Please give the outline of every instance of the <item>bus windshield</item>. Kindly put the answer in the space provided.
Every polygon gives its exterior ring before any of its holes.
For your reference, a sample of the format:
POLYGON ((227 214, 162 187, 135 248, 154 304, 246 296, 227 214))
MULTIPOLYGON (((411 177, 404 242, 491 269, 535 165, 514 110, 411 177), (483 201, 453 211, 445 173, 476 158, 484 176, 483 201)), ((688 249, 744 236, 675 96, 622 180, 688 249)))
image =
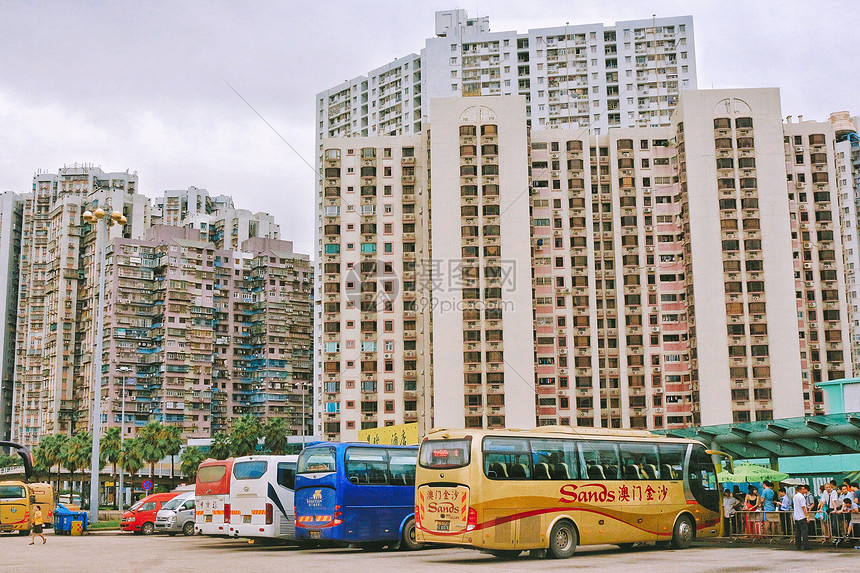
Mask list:
POLYGON ((0 485, 0 499, 18 499, 26 497, 25 491, 23 486, 15 485, 0 485))
POLYGON ((215 483, 220 481, 226 473, 226 465, 212 465, 202 467, 198 470, 197 477, 197 481, 200 483, 215 483))
POLYGON ((419 456, 419 462, 422 467, 438 469, 446 468, 448 469, 468 466, 470 462, 470 457, 471 439, 459 439, 457 440, 425 440, 421 446, 419 456))
POLYGON ((298 459, 297 466, 297 473, 336 472, 336 465, 335 448, 331 447, 319 447, 317 448, 308 448, 301 452, 298 459))
POLYGON ((249 480, 261 478, 266 472, 268 464, 266 460, 255 460, 253 461, 247 461, 239 462, 234 465, 233 474, 236 479, 240 480, 247 479, 249 480))

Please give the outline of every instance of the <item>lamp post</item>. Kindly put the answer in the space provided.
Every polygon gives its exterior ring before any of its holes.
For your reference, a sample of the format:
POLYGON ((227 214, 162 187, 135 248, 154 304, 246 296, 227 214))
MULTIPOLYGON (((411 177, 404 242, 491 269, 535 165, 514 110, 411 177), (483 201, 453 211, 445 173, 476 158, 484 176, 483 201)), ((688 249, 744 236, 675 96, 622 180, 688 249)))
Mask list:
POLYGON ((123 224, 127 221, 120 211, 114 211, 108 217, 104 209, 98 207, 93 211, 86 210, 83 214, 83 219, 96 227, 96 245, 95 254, 99 262, 98 281, 98 295, 96 325, 95 355, 93 361, 94 379, 92 397, 93 404, 92 417, 92 441, 90 482, 89 517, 89 522, 95 524, 98 520, 100 469, 101 406, 101 391, 104 311, 105 255, 105 245, 109 227, 115 223, 123 224))

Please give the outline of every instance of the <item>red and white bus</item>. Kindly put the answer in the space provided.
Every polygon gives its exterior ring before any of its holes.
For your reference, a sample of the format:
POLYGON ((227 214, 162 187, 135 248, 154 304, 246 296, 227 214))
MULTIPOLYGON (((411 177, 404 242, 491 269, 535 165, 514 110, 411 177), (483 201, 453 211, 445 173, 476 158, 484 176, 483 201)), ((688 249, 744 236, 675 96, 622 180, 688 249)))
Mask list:
POLYGON ((233 464, 233 459, 222 460, 208 459, 201 463, 198 469, 195 487, 195 530, 204 535, 225 536, 229 534, 228 526, 229 520, 225 520, 225 516, 230 510, 229 500, 231 473, 233 464))
POLYGON ((252 538, 256 537, 295 540, 295 515, 294 496, 297 455, 254 455, 234 458, 230 479, 229 514, 229 536, 252 538))

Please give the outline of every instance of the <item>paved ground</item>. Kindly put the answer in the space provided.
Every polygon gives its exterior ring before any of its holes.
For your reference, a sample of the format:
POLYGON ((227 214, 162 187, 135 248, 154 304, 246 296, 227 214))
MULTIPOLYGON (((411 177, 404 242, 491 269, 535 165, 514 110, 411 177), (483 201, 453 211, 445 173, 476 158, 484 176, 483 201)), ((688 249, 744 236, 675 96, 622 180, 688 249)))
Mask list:
POLYGON ((573 567, 599 571, 659 572, 666 573, 687 569, 704 573, 766 571, 824 571, 828 573, 860 570, 860 550, 819 549, 809 552, 798 552, 782 547, 743 546, 702 544, 685 551, 658 550, 648 547, 623 551, 613 546, 580 548, 572 559, 564 561, 530 558, 525 554, 515 561, 505 561, 474 551, 455 548, 427 549, 411 553, 391 552, 368 553, 351 549, 300 550, 286 545, 251 545, 243 541, 223 540, 197 536, 192 538, 103 533, 80 537, 58 536, 47 533, 47 545, 28 546, 29 538, 5 534, 0 537, 0 568, 2 572, 86 573, 92 571, 129 572, 161 571, 176 573, 189 571, 206 572, 232 572, 337 571, 347 568, 365 573, 440 571, 564 571, 569 573, 573 567))

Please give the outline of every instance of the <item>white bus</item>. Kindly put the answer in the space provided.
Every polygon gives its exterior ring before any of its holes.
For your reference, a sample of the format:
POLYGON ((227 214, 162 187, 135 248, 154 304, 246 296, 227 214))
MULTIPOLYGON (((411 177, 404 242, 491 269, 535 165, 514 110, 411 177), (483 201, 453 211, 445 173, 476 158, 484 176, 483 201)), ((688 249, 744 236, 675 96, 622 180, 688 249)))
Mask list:
POLYGON ((197 474, 195 488, 196 509, 195 516, 195 528, 202 535, 226 536, 229 532, 228 522, 225 518, 225 511, 230 512, 229 499, 231 476, 233 459, 221 460, 208 459, 200 464, 197 474))
POLYGON ((295 539, 294 493, 297 455, 253 455, 234 458, 230 481, 229 516, 225 513, 225 520, 229 519, 229 535, 234 537, 287 539, 291 540, 295 539))

